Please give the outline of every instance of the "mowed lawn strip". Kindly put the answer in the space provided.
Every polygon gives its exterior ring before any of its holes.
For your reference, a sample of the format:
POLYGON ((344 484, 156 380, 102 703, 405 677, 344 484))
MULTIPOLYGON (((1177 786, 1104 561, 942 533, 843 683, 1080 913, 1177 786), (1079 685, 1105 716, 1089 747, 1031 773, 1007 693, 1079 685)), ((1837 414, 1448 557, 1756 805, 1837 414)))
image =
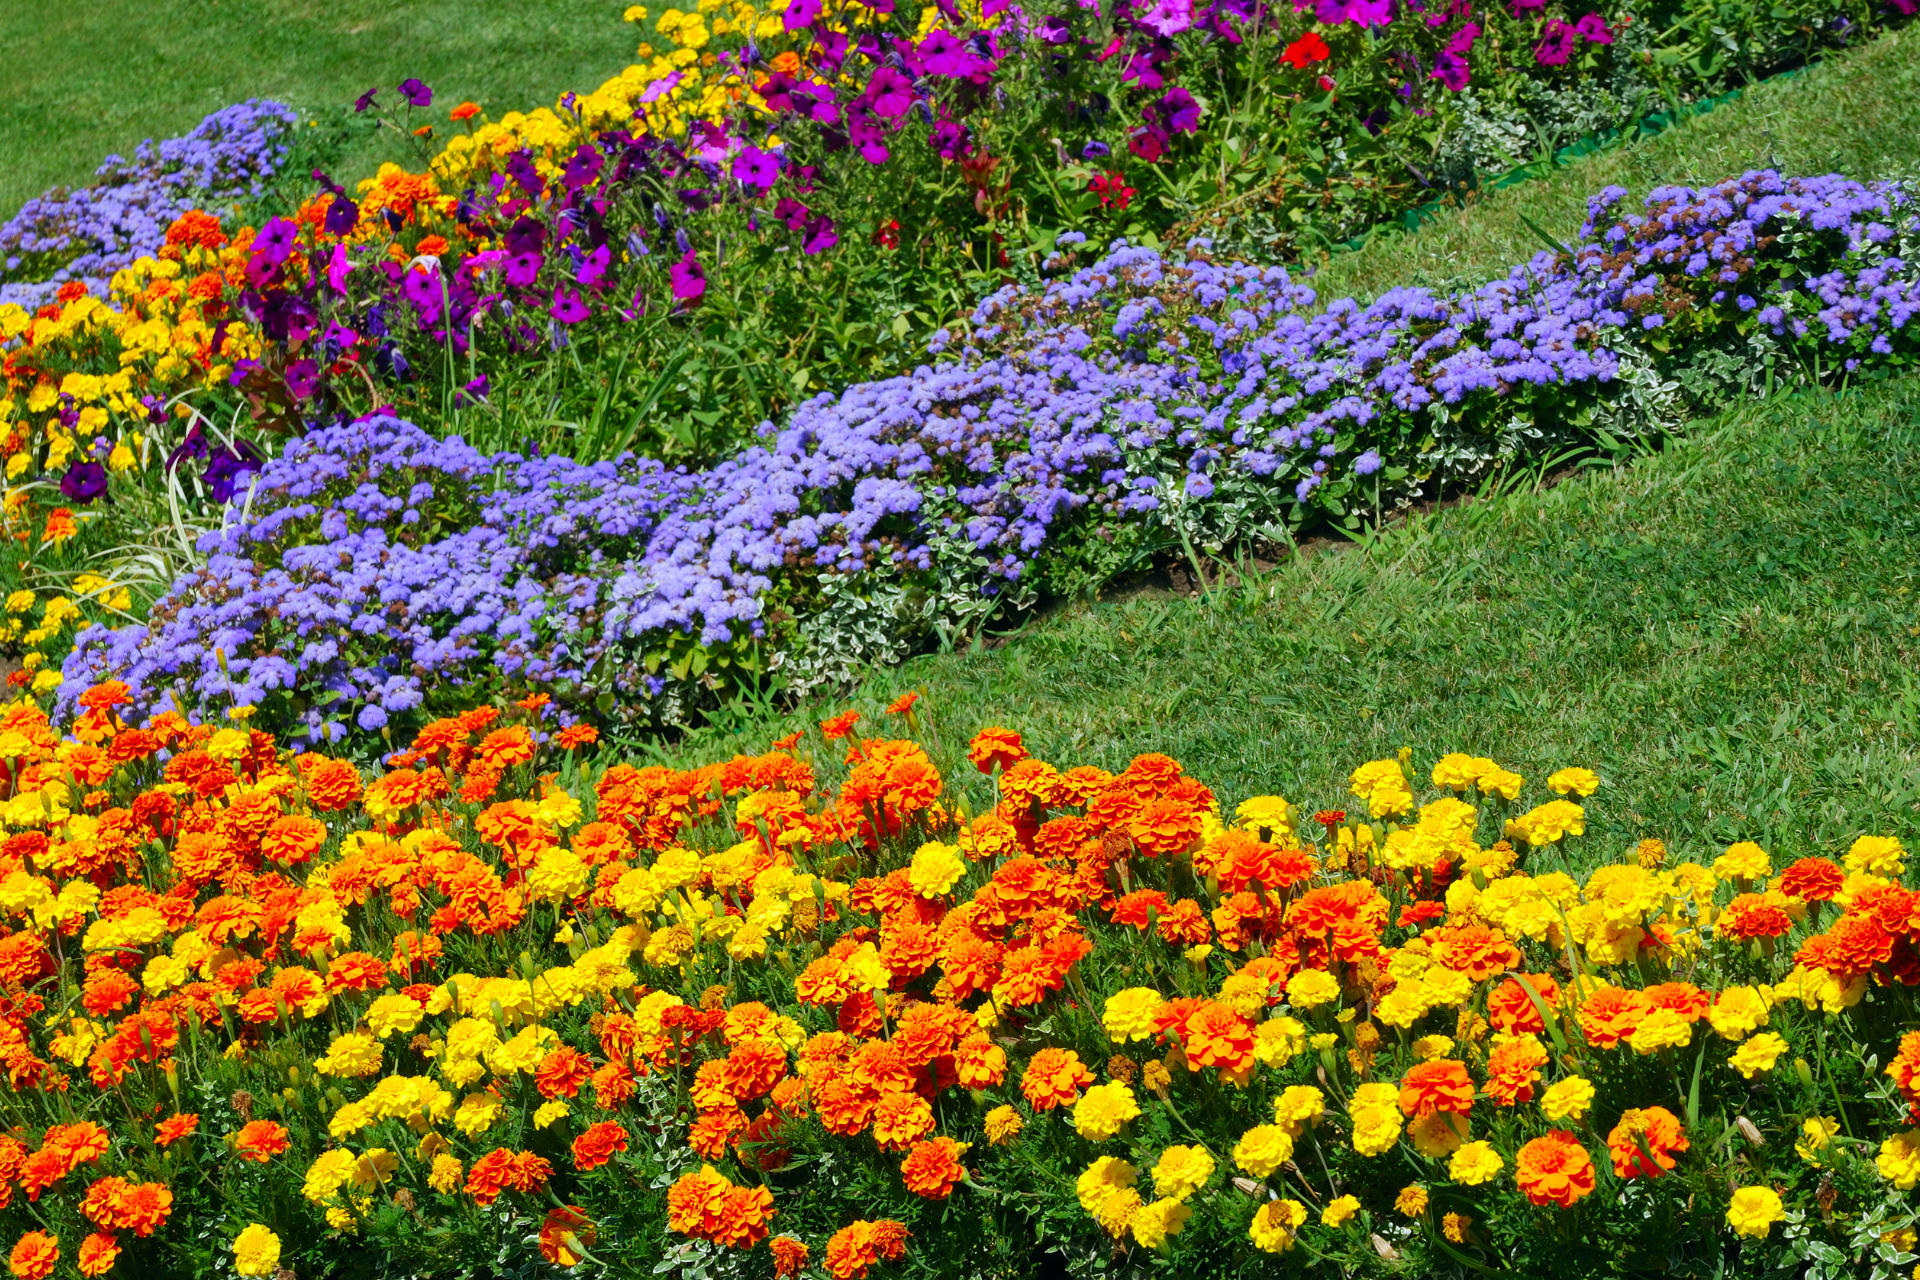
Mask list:
MULTIPOLYGON (((1489 756, 1528 777, 1527 803, 1547 799, 1545 776, 1566 765, 1590 766, 1604 779, 1573 857, 1582 866, 1617 857, 1644 836, 1666 839, 1681 856, 1710 859, 1735 840, 1755 839, 1780 858, 1841 851, 1861 831, 1912 832, 1920 804, 1920 689, 1915 547, 1920 535, 1920 379, 1834 395, 1808 394, 1753 407, 1705 424, 1640 462, 1415 518, 1373 544, 1317 554, 1205 601, 1161 595, 1065 606, 995 649, 925 656, 874 675, 852 700, 808 706, 807 720, 849 704, 864 709, 863 733, 889 733, 881 708, 903 691, 921 690, 952 767, 969 733, 988 723, 1018 728, 1034 753, 1062 767, 1086 762, 1117 770, 1139 752, 1167 752, 1216 789, 1227 809, 1251 794, 1278 793, 1306 809, 1354 807, 1345 780, 1356 765, 1411 747, 1420 774, 1448 750, 1489 756)), ((804 719, 795 713, 705 729, 661 756, 683 767, 735 751, 755 752, 804 719)))

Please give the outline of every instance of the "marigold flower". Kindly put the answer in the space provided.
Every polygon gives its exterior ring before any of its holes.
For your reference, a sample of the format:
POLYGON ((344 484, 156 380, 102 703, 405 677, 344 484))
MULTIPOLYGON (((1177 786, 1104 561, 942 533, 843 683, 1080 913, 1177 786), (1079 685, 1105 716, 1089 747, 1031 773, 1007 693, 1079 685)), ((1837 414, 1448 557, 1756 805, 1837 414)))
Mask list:
POLYGON ((1466 1117, 1453 1112, 1434 1112, 1413 1119, 1407 1126, 1407 1134, 1418 1152, 1429 1158, 1436 1158, 1449 1154, 1460 1146, 1467 1138, 1469 1123, 1466 1117))
POLYGON ((1182 1230, 1192 1213, 1191 1207, 1179 1200, 1162 1198, 1142 1206, 1131 1215, 1128 1226, 1136 1241, 1144 1248, 1157 1249, 1164 1247, 1168 1239, 1182 1230))
POLYGON ((967 863, 956 847, 936 842, 929 842, 921 846, 912 859, 909 869, 909 880, 915 892, 924 898, 938 898, 951 892, 965 873, 967 863))
POLYGON ((1018 1111, 1010 1105, 1003 1104, 990 1110, 983 1119, 984 1130, 990 1144, 995 1146, 1006 1145, 1018 1137, 1024 1127, 1024 1122, 1018 1111))
POLYGON ((1075 1051, 1048 1047, 1036 1052, 1024 1072, 1021 1084, 1022 1094, 1035 1111, 1044 1111, 1071 1104, 1078 1098, 1080 1090, 1094 1083, 1094 1078, 1082 1063, 1075 1051))
POLYGON ((780 1280, 797 1275, 805 1269, 810 1256, 810 1249, 802 1242, 787 1236, 775 1236, 767 1242, 774 1260, 776 1280, 780 1280))
POLYGON ((1489 1142, 1475 1141, 1464 1144, 1454 1152, 1449 1164, 1449 1176, 1453 1181, 1470 1186, 1482 1185, 1496 1177, 1504 1167, 1504 1160, 1489 1142))
POLYGON ((1334 1228, 1342 1227, 1358 1213, 1360 1206, 1358 1199, 1349 1193, 1330 1201, 1322 1211, 1321 1220, 1323 1225, 1334 1228))
POLYGON ((1541 1104, 1543 1113, 1551 1120, 1571 1119, 1577 1121, 1586 1115, 1595 1098, 1595 1087, 1584 1077, 1572 1076, 1557 1082, 1545 1091, 1541 1104))
POLYGON ((1102 1023, 1110 1039, 1117 1043, 1145 1040, 1154 1036, 1158 1030, 1157 1016, 1167 1003, 1157 990, 1144 987, 1133 987, 1117 992, 1105 1001, 1102 1023))
POLYGON ((22 1236, 12 1248, 9 1258, 10 1272, 19 1280, 48 1280, 59 1257, 58 1237, 39 1231, 31 1231, 22 1236))
POLYGON ((77 1265, 81 1274, 90 1278, 103 1275, 112 1269, 121 1251, 115 1236, 106 1232, 94 1232, 83 1239, 77 1253, 77 1265))
POLYGON ((1730 846, 1713 864, 1712 870, 1716 878, 1723 880, 1763 880, 1772 873, 1769 857, 1759 845, 1750 841, 1743 841, 1730 846))
POLYGON ((613 1121, 601 1121, 591 1125, 573 1140, 571 1148, 576 1170, 586 1172, 608 1163, 616 1152, 628 1150, 629 1135, 623 1126, 613 1121))
POLYGON ((1911 1191, 1920 1181, 1920 1129, 1912 1129, 1892 1135, 1883 1141, 1876 1158, 1876 1167, 1881 1176, 1903 1191, 1911 1191))
POLYGON ((274 1274, 278 1269, 281 1253, 281 1242, 278 1236, 263 1224, 253 1223, 242 1230, 233 1241, 235 1271, 242 1276, 266 1276, 274 1274))
POLYGON ((1428 1192, 1425 1187, 1418 1184, 1413 1184, 1403 1188, 1396 1197, 1395 1208, 1400 1215, 1410 1218, 1418 1218, 1426 1212, 1429 1200, 1428 1192))
POLYGON ((1286 1129, 1276 1124, 1255 1126, 1244 1133, 1235 1146, 1232 1153, 1236 1166, 1257 1178, 1267 1178, 1292 1158, 1294 1146, 1293 1137, 1286 1129))
POLYGON ((862 1280, 878 1262, 896 1260, 903 1256, 909 1234, 903 1224, 892 1220, 858 1220, 837 1232, 829 1239, 824 1260, 826 1271, 836 1280, 862 1280))
POLYGON ((1795 1145, 1795 1152, 1805 1161, 1816 1168, 1822 1166, 1821 1154, 1841 1131, 1837 1118, 1811 1117, 1802 1122, 1801 1136, 1795 1145))
POLYGON ((1297 1138, 1305 1125, 1318 1119, 1325 1112, 1325 1095, 1317 1087, 1306 1085, 1293 1085, 1287 1087, 1276 1099, 1274 1105, 1275 1123, 1280 1125, 1297 1138))
POLYGON ((286 1152, 290 1146, 287 1130, 274 1121, 257 1120, 245 1124, 238 1132, 234 1140, 235 1153, 240 1159, 263 1164, 267 1163, 275 1156, 286 1152))
POLYGON ((1516 1155, 1515 1183, 1531 1203, 1538 1205, 1554 1204, 1567 1208, 1594 1190, 1596 1173, 1591 1158, 1570 1132, 1555 1130, 1525 1144, 1516 1155))
POLYGON ((1589 797, 1598 789, 1599 779, 1592 771, 1584 768, 1573 767, 1560 770, 1550 775, 1547 780, 1548 789, 1561 796, 1574 795, 1583 798, 1589 797))
POLYGON ((1399 1106, 1409 1116, 1423 1116, 1443 1111, 1466 1116, 1472 1109, 1475 1087, 1463 1064, 1457 1061, 1442 1059, 1417 1064, 1408 1071, 1398 1095, 1399 1106))
POLYGON ((1830 860, 1814 857, 1798 859, 1784 871, 1780 879, 1779 890, 1784 894, 1810 902, 1833 900, 1841 891, 1845 882, 1845 873, 1830 860))
POLYGON ((1306 969, 1297 973, 1288 981, 1286 990, 1289 1003, 1298 1009, 1311 1009, 1338 999, 1340 992, 1340 985, 1332 976, 1321 970, 1306 969))
POLYGON ((569 1268, 578 1264, 597 1239, 597 1229, 580 1206, 568 1205, 549 1209, 538 1235, 538 1246, 542 1256, 551 1264, 569 1268))
POLYGON ((1784 1038, 1773 1032, 1762 1032, 1741 1043, 1729 1060, 1729 1064, 1745 1078, 1752 1079, 1756 1074, 1771 1071, 1779 1058, 1790 1047, 1784 1038))
POLYGON ((1215 1161, 1205 1148, 1195 1145, 1174 1145, 1162 1151, 1152 1171, 1156 1196, 1183 1201, 1207 1183, 1215 1168, 1215 1161))
POLYGON ((991 774, 997 769, 1003 770, 1028 756, 1019 733, 995 725, 981 730, 969 742, 968 758, 981 773, 991 774))
POLYGON ((1616 1175, 1624 1179, 1640 1177, 1660 1178, 1677 1166, 1676 1155, 1687 1150, 1690 1144, 1677 1117, 1663 1107, 1626 1110, 1608 1136, 1607 1143, 1616 1175))
POLYGON ((1734 1191, 1725 1220, 1740 1235, 1763 1239, 1769 1235, 1772 1224, 1785 1219, 1785 1210, 1780 1196, 1768 1186, 1747 1186, 1734 1191))
POLYGON ((914 1143, 902 1165, 902 1176, 908 1190, 927 1199, 939 1200, 946 1199, 957 1184, 966 1177, 966 1170, 957 1159, 969 1146, 946 1136, 914 1143))
POLYGON ((196 1130, 199 1122, 199 1114, 187 1113, 177 1113, 156 1125, 155 1140, 156 1144, 163 1147, 191 1134, 196 1130))
POLYGON ((1870 873, 1875 875, 1898 876, 1904 871, 1904 849, 1898 838, 1869 835, 1863 835, 1855 840, 1845 858, 1845 865, 1849 871, 1870 873))
POLYGON ((1269 1200, 1257 1211, 1249 1228, 1249 1236, 1261 1251, 1272 1253, 1286 1252, 1292 1248, 1297 1230, 1306 1221, 1307 1213, 1305 1206, 1291 1199, 1269 1200))
POLYGON ((1117 1135, 1127 1122, 1142 1114, 1132 1091, 1125 1083, 1114 1081, 1089 1087, 1074 1106, 1073 1117, 1075 1127, 1080 1136, 1091 1141, 1105 1141, 1117 1135))

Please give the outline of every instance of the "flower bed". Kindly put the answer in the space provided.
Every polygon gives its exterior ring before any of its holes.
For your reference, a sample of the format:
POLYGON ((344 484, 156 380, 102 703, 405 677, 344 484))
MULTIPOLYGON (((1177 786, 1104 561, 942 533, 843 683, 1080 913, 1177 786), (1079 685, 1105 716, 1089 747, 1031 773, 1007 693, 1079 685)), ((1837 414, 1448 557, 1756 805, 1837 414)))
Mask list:
POLYGON ((862 736, 851 712, 748 756, 680 772, 592 758, 592 729, 557 730, 542 699, 476 708, 429 726, 371 779, 343 760, 284 751, 236 706, 226 725, 123 721, 124 686, 91 689, 65 742, 29 703, 0 715, 9 764, 0 875, 0 1046, 12 1088, 0 1096, 0 1204, 19 1280, 44 1280, 72 1258, 86 1275, 479 1268, 528 1239, 552 1265, 652 1266, 664 1256, 705 1274, 1029 1275, 1048 1265, 1105 1276, 1170 1265, 1197 1274, 1439 1274, 1497 1266, 1528 1274, 1839 1270, 1868 1256, 1903 1270, 1915 1261, 1911 1190, 1920 1180, 1920 933, 1899 839, 1864 834, 1839 857, 1775 857, 1750 842, 1692 861, 1647 840, 1621 860, 1582 846, 1587 808, 1604 781, 1576 767, 1532 783, 1490 759, 1453 753, 1415 770, 1409 752, 1355 769, 1345 812, 1264 796, 1221 799, 1167 756, 1140 755, 1120 773, 1030 759, 1017 733, 986 729, 942 775, 911 696, 889 710, 908 737, 862 736))
POLYGON ((1218 551, 1334 522, 1351 528, 1474 479, 1502 462, 1672 429, 1690 406, 1785 385, 1899 367, 1914 348, 1916 211, 1905 187, 1757 173, 1701 191, 1659 189, 1631 214, 1602 192, 1577 252, 1545 255, 1480 289, 1444 297, 1398 289, 1367 307, 1318 301, 1283 271, 1122 248, 1036 293, 1007 290, 975 316, 982 346, 957 360, 811 400, 739 456, 700 473, 632 456, 613 463, 482 455, 385 417, 313 433, 263 469, 248 516, 207 541, 208 569, 178 583, 145 626, 85 632, 65 668, 69 696, 97 679, 126 679, 140 709, 197 709, 234 695, 285 732, 325 736, 325 725, 416 728, 429 685, 454 698, 503 676, 548 690, 570 713, 678 720, 737 681, 780 677, 802 692, 1050 593, 1080 592, 1159 548, 1218 551))

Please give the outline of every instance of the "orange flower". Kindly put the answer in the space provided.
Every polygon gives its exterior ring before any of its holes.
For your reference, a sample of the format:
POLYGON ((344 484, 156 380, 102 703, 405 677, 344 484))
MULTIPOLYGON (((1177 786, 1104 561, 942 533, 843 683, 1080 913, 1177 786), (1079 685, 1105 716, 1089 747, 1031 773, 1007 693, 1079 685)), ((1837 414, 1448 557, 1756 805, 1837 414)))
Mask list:
POLYGON ((896 1260, 904 1255, 908 1233, 903 1223, 890 1220, 869 1221, 858 1220, 834 1234, 828 1242, 824 1265, 834 1280, 862 1280, 876 1263, 883 1260, 896 1260))
POLYGON ((1095 1079, 1084 1066, 1075 1051, 1049 1047, 1038 1050, 1030 1060, 1021 1082, 1021 1091, 1035 1111, 1044 1111, 1071 1104, 1077 1100, 1080 1090, 1093 1084, 1095 1079))
POLYGON ((9 1261, 11 1273, 20 1280, 44 1280, 51 1275, 59 1256, 57 1237, 40 1231, 33 1231, 22 1236, 12 1249, 9 1261))
POLYGON ((43 543, 56 545, 72 538, 78 534, 78 526, 73 513, 70 509, 62 507, 53 509, 48 516, 42 536, 43 543))
POLYGON ((891 703, 886 709, 886 713, 890 715, 904 715, 910 712, 915 703, 922 696, 917 692, 911 692, 902 695, 891 703))
POLYGON ((1185 852, 1198 842, 1202 832, 1201 816, 1194 806, 1171 798, 1150 800, 1134 817, 1127 830, 1143 853, 1153 856, 1173 856, 1185 852))
POLYGON ((566 728, 555 736, 555 744, 560 750, 569 751, 596 743, 599 737, 597 728, 591 724, 581 723, 566 728))
POLYGON ((510 1184, 514 1163, 514 1153, 507 1148, 498 1148, 476 1159, 468 1174, 467 1190, 481 1207, 489 1207, 510 1184))
POLYGON ((768 1224, 774 1215, 771 1192, 765 1187, 736 1186, 709 1165, 676 1181, 668 1191, 668 1224, 672 1230, 727 1247, 750 1248, 768 1235, 768 1224))
POLYGON ((872 1123, 875 1140, 883 1151, 904 1150, 933 1129, 934 1121, 931 1104, 917 1093, 889 1092, 880 1099, 874 1110, 872 1123))
POLYGON ((1750 893, 1735 896, 1715 924, 1716 932, 1731 939, 1745 941, 1763 937, 1780 937, 1792 928, 1792 921, 1784 908, 1767 895, 1750 893))
POLYGON ((1616 1175, 1624 1179, 1639 1177, 1661 1177, 1677 1165, 1676 1154, 1688 1150, 1689 1142, 1678 1118, 1662 1106, 1626 1110, 1606 1139, 1616 1175))
POLYGON ((849 710, 819 723, 823 736, 830 741, 840 740, 850 736, 860 716, 857 711, 849 710))
POLYGON ((1591 1158, 1569 1131, 1553 1130, 1547 1135, 1524 1144, 1515 1157, 1515 1183, 1534 1205, 1556 1204, 1566 1209, 1594 1190, 1596 1174, 1591 1158))
POLYGON ((105 1232, 95 1232, 84 1238, 78 1250, 77 1263, 81 1275, 91 1278, 103 1275, 112 1269, 121 1251, 114 1236, 105 1232))
POLYGON ((108 1131, 99 1124, 89 1121, 81 1121, 70 1124, 53 1126, 48 1129, 43 1139, 42 1151, 58 1152, 66 1172, 70 1172, 81 1164, 94 1162, 107 1153, 111 1144, 108 1131))
POLYGON ((810 1256, 810 1249, 802 1242, 786 1236, 776 1236, 767 1243, 774 1259, 776 1280, 797 1275, 805 1269, 810 1256))
MULTIPOLYGON (((1510 977, 1488 996, 1487 1018, 1500 1030, 1510 1034, 1544 1034, 1545 1024, 1539 1008, 1519 981, 1510 977)), ((1526 978, 1549 1011, 1558 1003, 1559 989, 1554 979, 1548 974, 1526 974, 1526 978)))
POLYGON ((547 1214, 539 1233, 538 1243, 541 1254, 548 1262, 561 1267, 572 1267, 578 1263, 597 1240, 597 1230, 580 1206, 569 1205, 552 1209, 547 1214))
POLYGON ((302 756, 299 761, 312 761, 310 767, 303 767, 301 771, 306 778, 308 799, 315 809, 323 811, 336 811, 345 809, 358 801, 363 793, 362 781, 357 771, 351 763, 313 755, 302 756))
POLYGON ((1577 1017, 1583 1036, 1596 1048, 1611 1049, 1621 1041, 1631 1036, 1653 1007, 1652 1001, 1641 991, 1602 986, 1580 1006, 1577 1017))
POLYGON ((605 1164, 611 1160, 615 1152, 627 1150, 629 1135, 623 1126, 613 1121, 601 1121, 591 1125, 573 1140, 572 1149, 576 1169, 584 1173, 605 1164))
POLYGON ((248 1122, 238 1133, 234 1144, 236 1153, 241 1159, 264 1164, 269 1162, 273 1156, 284 1153, 289 1147, 288 1131, 276 1122, 265 1120, 248 1122))
POLYGON ((515 725, 493 731, 482 740, 476 750, 476 756, 490 772, 503 773, 509 768, 530 762, 534 755, 534 744, 530 730, 523 726, 515 725))
POLYGON ((991 774, 997 769, 1003 769, 1027 757, 1021 736, 1015 732, 995 725, 982 730, 971 739, 967 757, 982 773, 991 774))
POLYGON ((1545 1047, 1533 1040, 1517 1039, 1503 1044, 1490 1053, 1487 1064, 1487 1093, 1503 1106, 1511 1106, 1530 1101, 1534 1091, 1533 1086, 1540 1078, 1540 1068, 1548 1061, 1545 1047))
POLYGON ((1831 900, 1837 896, 1845 882, 1845 874, 1838 865, 1827 859, 1809 857, 1797 860, 1783 872, 1779 885, 1780 892, 1810 902, 1831 900))
POLYGON ((902 1165, 902 1174, 907 1189, 917 1195, 934 1200, 946 1199, 954 1188, 966 1175, 966 1171, 957 1158, 967 1147, 948 1137, 940 1137, 914 1144, 902 1165))
POLYGON ((1190 1012, 1178 1031, 1189 1068, 1216 1067, 1226 1075, 1239 1076, 1250 1070, 1254 1064, 1255 1030, 1252 1023, 1224 1005, 1209 1000, 1190 1012))
POLYGON ((589 1080, 593 1069, 591 1060, 571 1046, 562 1046, 549 1053, 539 1064, 535 1073, 536 1086, 541 1095, 550 1099, 562 1096, 569 1098, 577 1096, 581 1087, 589 1080))
POLYGON ((1437 1059, 1417 1064, 1408 1071, 1399 1094, 1399 1106, 1409 1116, 1424 1116, 1442 1112, 1464 1116, 1470 1114, 1476 1088, 1463 1063, 1447 1059, 1437 1059))

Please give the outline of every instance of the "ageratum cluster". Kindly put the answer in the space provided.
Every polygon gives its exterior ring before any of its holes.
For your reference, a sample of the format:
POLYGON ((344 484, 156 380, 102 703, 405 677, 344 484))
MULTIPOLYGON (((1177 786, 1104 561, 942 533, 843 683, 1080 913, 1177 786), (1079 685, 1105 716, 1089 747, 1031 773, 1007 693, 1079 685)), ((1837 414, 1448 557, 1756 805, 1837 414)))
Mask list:
POLYGON ((228 700, 279 708, 279 722, 316 737, 376 728, 422 707, 429 691, 500 677, 550 687, 577 712, 594 699, 659 715, 689 688, 643 658, 667 644, 753 645, 804 674, 825 615, 882 601, 877 654, 943 607, 956 614, 1041 579, 1085 542, 1116 527, 1242 539, 1340 518, 1363 493, 1387 505, 1467 479, 1498 458, 1621 424, 1635 369, 1657 380, 1705 351, 1787 383, 1860 368, 1909 348, 1920 283, 1908 262, 1917 230, 1912 193, 1901 186, 1755 172, 1701 191, 1664 187, 1622 215, 1617 187, 1596 196, 1577 252, 1546 253, 1481 288, 1442 295, 1402 288, 1365 307, 1346 299, 1325 307, 1282 269, 1165 258, 1127 245, 1034 295, 1009 289, 980 307, 976 346, 950 362, 814 398, 736 457, 701 472, 632 456, 600 463, 478 452, 385 416, 312 433, 264 469, 246 516, 206 542, 207 568, 178 582, 145 626, 86 631, 65 667, 66 689, 125 679, 143 712, 177 700, 185 710, 228 700))
POLYGON ((140 143, 131 160, 107 156, 91 185, 68 191, 57 190, 28 201, 16 215, 0 226, 0 303, 35 309, 52 301, 63 283, 79 280, 100 296, 114 273, 140 258, 159 255, 169 226, 190 210, 218 207, 240 197, 259 194, 287 156, 287 138, 297 119, 292 109, 275 102, 251 99, 210 114, 185 137, 140 143))

